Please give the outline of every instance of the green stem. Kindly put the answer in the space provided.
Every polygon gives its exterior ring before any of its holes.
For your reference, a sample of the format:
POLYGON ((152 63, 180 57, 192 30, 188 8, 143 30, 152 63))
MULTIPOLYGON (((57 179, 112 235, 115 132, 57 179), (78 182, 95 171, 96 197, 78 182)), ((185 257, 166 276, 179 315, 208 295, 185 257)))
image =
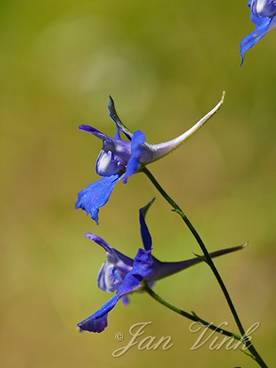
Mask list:
POLYGON ((243 338, 248 349, 255 358, 256 362, 258 363, 261 368, 268 368, 268 367, 256 350, 252 343, 247 339, 246 332, 241 322, 235 307, 233 303, 229 293, 208 251, 204 243, 199 234, 183 211, 177 204, 166 192, 155 178, 151 172, 144 166, 142 170, 159 192, 168 203, 172 206, 174 211, 180 216, 187 226, 195 238, 205 257, 205 260, 211 269, 223 293, 240 333, 243 338))
POLYGON ((205 326, 209 329, 217 332, 228 337, 234 338, 236 340, 241 341, 242 337, 222 328, 201 318, 196 314, 192 312, 192 313, 182 310, 166 301, 153 291, 148 285, 144 285, 143 290, 144 290, 154 299, 169 309, 182 316, 194 322, 200 323, 201 324, 205 326))
MULTIPOLYGON (((246 347, 244 339, 240 336, 233 333, 205 320, 200 317, 195 313, 194 312, 190 313, 171 304, 162 298, 157 294, 146 284, 144 284, 143 290, 145 290, 153 299, 167 308, 180 315, 192 321, 200 324, 206 327, 211 330, 233 339, 239 341, 246 347)), ((250 353, 249 353, 245 350, 239 350, 253 359, 255 360, 255 357, 250 353)))

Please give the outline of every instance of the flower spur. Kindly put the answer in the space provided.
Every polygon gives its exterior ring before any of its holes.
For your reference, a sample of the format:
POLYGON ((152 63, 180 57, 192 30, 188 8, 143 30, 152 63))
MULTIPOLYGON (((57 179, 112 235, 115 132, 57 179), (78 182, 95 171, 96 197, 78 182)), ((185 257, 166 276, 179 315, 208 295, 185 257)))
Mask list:
MULTIPOLYGON (((152 255, 152 241, 150 232, 145 221, 146 214, 153 201, 148 204, 139 210, 140 229, 143 246, 143 248, 139 248, 134 259, 130 258, 109 245, 101 238, 95 234, 87 233, 86 237, 102 247, 107 252, 107 258, 100 270, 97 281, 98 287, 104 291, 111 292, 115 292, 115 295, 108 301, 96 312, 78 324, 79 329, 91 332, 101 332, 107 327, 107 318, 108 314, 115 306, 121 298, 125 305, 128 301, 128 295, 137 291, 143 291, 143 285, 153 286, 156 281, 174 274, 206 260, 204 256, 197 256, 187 260, 175 262, 164 262, 160 261, 152 255)), ((243 245, 230 248, 222 249, 209 254, 213 258, 242 249, 243 245)))
POLYGON ((110 137, 101 132, 97 129, 89 125, 80 125, 79 129, 87 132, 102 140, 102 147, 96 161, 96 172, 101 178, 79 192, 75 206, 76 208, 80 208, 90 215, 93 220, 98 223, 98 218, 99 208, 106 204, 110 196, 115 185, 121 180, 126 183, 129 177, 140 170, 144 166, 162 158, 175 149, 208 121, 219 109, 223 103, 224 97, 224 92, 222 97, 218 104, 192 127, 176 138, 169 141, 158 144, 150 144, 146 142, 144 134, 138 130, 132 133, 126 128, 116 113, 114 102, 110 96, 108 106, 109 114, 116 126, 116 132, 115 137, 110 137), (122 133, 127 140, 121 138, 122 133))
POLYGON ((249 0, 248 5, 250 9, 250 16, 251 20, 256 26, 255 30, 245 37, 241 42, 240 46, 241 64, 243 63, 245 54, 252 47, 267 34, 270 30, 276 26, 276 0, 249 0))

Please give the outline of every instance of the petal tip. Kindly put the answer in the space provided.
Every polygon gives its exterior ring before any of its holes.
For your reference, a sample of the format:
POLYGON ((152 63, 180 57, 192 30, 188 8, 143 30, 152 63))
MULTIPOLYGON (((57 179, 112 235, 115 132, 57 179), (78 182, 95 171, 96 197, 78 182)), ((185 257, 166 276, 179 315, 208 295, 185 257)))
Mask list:
POLYGON ((114 100, 111 95, 109 95, 108 100, 107 107, 110 115, 112 119, 113 119, 116 114, 115 108, 115 104, 114 100))
POLYGON ((143 214, 145 216, 147 212, 156 199, 156 197, 153 197, 145 206, 140 209, 140 210, 143 214))
POLYGON ((85 238, 87 238, 89 240, 94 241, 95 237, 95 234, 92 233, 88 233, 88 232, 84 234, 85 238))
POLYGON ((79 130, 88 131, 90 132, 93 128, 89 125, 84 124, 80 124, 78 128, 79 130))

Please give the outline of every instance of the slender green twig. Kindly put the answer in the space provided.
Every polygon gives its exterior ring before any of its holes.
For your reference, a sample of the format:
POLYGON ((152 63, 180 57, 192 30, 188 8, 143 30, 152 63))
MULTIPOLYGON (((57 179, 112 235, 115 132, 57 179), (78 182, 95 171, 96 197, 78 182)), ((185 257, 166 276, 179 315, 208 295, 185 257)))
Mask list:
POLYGON ((257 362, 261 368, 269 368, 256 350, 252 343, 246 335, 246 332, 241 322, 235 307, 233 303, 229 293, 208 251, 204 243, 199 234, 183 211, 178 205, 167 193, 155 178, 151 172, 144 166, 141 171, 145 173, 145 174, 163 197, 172 207, 175 212, 180 216, 187 226, 195 238, 205 257, 205 261, 211 269, 223 293, 240 333, 243 337, 244 342, 247 348, 254 357, 257 362))
MULTIPOLYGON (((146 284, 144 284, 143 288, 153 299, 167 308, 180 315, 192 321, 202 325, 211 330, 240 342, 246 347, 244 339, 240 336, 235 334, 228 330, 224 329, 221 327, 207 321, 198 316, 196 313, 192 312, 190 313, 173 305, 165 300, 157 294, 146 284)), ((255 356, 245 350, 239 349, 240 351, 246 355, 250 356, 253 360, 256 360, 255 356)))
POLYGON ((230 337, 236 340, 241 341, 242 337, 233 333, 232 332, 222 328, 201 318, 196 314, 192 312, 193 313, 190 313, 173 305, 166 301, 153 291, 148 285, 144 284, 143 290, 144 290, 154 299, 169 309, 182 316, 194 322, 200 323, 201 324, 211 330, 219 333, 228 337, 230 337))

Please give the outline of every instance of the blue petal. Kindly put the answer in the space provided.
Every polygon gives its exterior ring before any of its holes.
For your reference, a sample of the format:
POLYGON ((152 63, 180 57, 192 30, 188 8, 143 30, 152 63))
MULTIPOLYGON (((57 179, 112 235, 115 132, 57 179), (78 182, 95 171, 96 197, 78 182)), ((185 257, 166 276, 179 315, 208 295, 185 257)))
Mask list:
POLYGON ((112 310, 120 298, 116 295, 107 302, 95 313, 89 316, 89 317, 78 323, 78 326, 81 331, 97 332, 98 333, 103 331, 107 326, 107 317, 108 313, 112 310))
POLYGON ((113 248, 103 239, 95 234, 91 233, 86 233, 85 235, 87 239, 94 242, 100 246, 108 253, 113 254, 113 248))
POLYGON ((116 111, 114 101, 111 96, 109 96, 108 107, 109 114, 111 119, 113 120, 116 125, 117 129, 117 136, 121 130, 127 138, 131 140, 132 134, 126 127, 122 122, 119 117, 116 111))
POLYGON ((100 269, 97 280, 97 285, 101 290, 109 292, 113 292, 118 289, 126 275, 132 268, 133 264, 133 260, 129 257, 123 254, 110 246, 105 240, 100 237, 96 235, 91 233, 87 233, 86 237, 90 240, 101 246, 107 253, 107 258, 106 260, 100 269))
POLYGON ((98 216, 99 208, 105 205, 109 198, 116 183, 119 181, 120 177, 119 175, 113 175, 109 177, 104 177, 97 181, 93 183, 84 189, 79 192, 75 207, 83 209, 86 213, 90 215, 93 220, 98 224, 98 216))
POLYGON ((270 27, 271 19, 266 17, 262 18, 255 30, 244 38, 241 42, 240 46, 241 64, 242 64, 244 60, 244 56, 247 51, 254 46, 257 42, 263 38, 270 29, 270 27))
POLYGON ((106 138, 106 135, 95 128, 89 125, 85 125, 83 124, 79 126, 79 129, 87 132, 103 140, 104 139, 106 138))
POLYGON ((118 289, 117 294, 104 304, 98 311, 79 323, 78 326, 81 330, 85 330, 91 332, 102 332, 107 325, 107 316, 109 312, 113 309, 119 300, 136 289, 140 286, 145 277, 149 276, 152 271, 153 263, 154 262, 150 252, 146 251, 142 249, 139 249, 136 256, 134 260, 134 265, 132 271, 129 272, 118 289))
POLYGON ((132 138, 131 143, 131 155, 129 160, 127 164, 126 172, 123 179, 123 182, 126 183, 129 177, 135 173, 136 173, 139 168, 140 164, 139 160, 143 152, 143 146, 145 142, 145 135, 140 131, 135 131, 132 138))
POLYGON ((147 205, 139 210, 139 214, 140 230, 142 240, 144 247, 145 250, 151 250, 152 246, 152 239, 149 230, 145 221, 145 217, 148 210, 152 204, 155 199, 154 197, 147 205))
POLYGON ((267 32, 275 26, 276 20, 275 16, 276 14, 276 0, 267 0, 263 3, 259 4, 257 0, 249 0, 248 5, 250 9, 250 18, 252 22, 256 25, 255 31, 251 33, 243 39, 240 45, 241 65, 243 62, 245 53, 252 47, 260 40, 264 37, 267 32))
POLYGON ((107 326, 107 314, 97 319, 88 319, 83 321, 78 324, 80 331, 84 331, 85 330, 90 332, 99 333, 103 331, 107 326))
POLYGON ((133 259, 125 255, 114 248, 113 248, 103 239, 95 234, 91 233, 86 233, 85 235, 87 239, 88 239, 95 242, 95 243, 99 245, 108 253, 112 255, 125 264, 130 267, 134 266, 133 265, 133 259))
MULTIPOLYGON (((205 261, 205 256, 196 256, 196 257, 189 259, 181 261, 173 262, 164 262, 160 261, 153 256, 154 263, 152 268, 153 270, 151 274, 144 279, 149 283, 157 281, 161 279, 172 275, 176 273, 186 269, 192 266, 200 263, 205 261)), ((210 257, 213 258, 218 257, 240 250, 244 248, 243 244, 242 246, 238 246, 229 248, 221 249, 210 253, 210 257)))
POLYGON ((142 281, 152 273, 155 261, 154 262, 154 258, 151 254, 151 251, 147 251, 143 249, 138 249, 137 253, 134 259, 133 268, 131 272, 137 279, 140 279, 140 283, 142 281))

